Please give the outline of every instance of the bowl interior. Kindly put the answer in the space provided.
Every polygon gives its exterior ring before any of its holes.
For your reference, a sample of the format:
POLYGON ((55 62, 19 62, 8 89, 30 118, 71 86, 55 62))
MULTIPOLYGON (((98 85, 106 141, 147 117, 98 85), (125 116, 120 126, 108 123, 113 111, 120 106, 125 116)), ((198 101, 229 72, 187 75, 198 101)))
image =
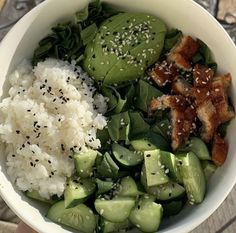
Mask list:
MULTIPOLYGON (((185 33, 199 38, 205 42, 214 53, 215 59, 219 66, 219 75, 229 71, 234 78, 231 89, 231 99, 235 105, 236 79, 236 49, 233 43, 227 34, 217 22, 208 13, 195 3, 189 0, 136 0, 134 5, 134 0, 105 0, 119 8, 129 11, 147 12, 157 16, 165 21, 169 28, 177 28, 181 30, 185 33)), ((22 59, 31 58, 38 41, 48 33, 51 26, 64 21, 72 17, 75 12, 83 8, 87 4, 88 0, 48 0, 39 6, 22 18, 6 37, 0 46, 0 59, 1 63, 0 76, 1 95, 6 97, 9 86, 6 76, 13 71, 22 59)), ((234 185, 236 178, 235 174, 236 160, 235 154, 236 146, 234 140, 236 129, 236 120, 233 120, 228 130, 227 138, 229 145, 229 152, 227 160, 223 167, 219 168, 208 184, 208 191, 204 202, 200 205, 194 207, 190 206, 186 207, 178 216, 171 218, 163 222, 160 232, 172 233, 181 232, 187 232, 193 229, 213 213, 226 197, 234 185)), ((16 213, 21 218, 39 232, 50 233, 52 232, 63 233, 69 232, 64 228, 50 222, 44 217, 47 207, 39 203, 29 200, 10 183, 9 178, 6 172, 4 149, 2 144, 0 150, 1 154, 0 159, 0 193, 9 205, 16 213)))

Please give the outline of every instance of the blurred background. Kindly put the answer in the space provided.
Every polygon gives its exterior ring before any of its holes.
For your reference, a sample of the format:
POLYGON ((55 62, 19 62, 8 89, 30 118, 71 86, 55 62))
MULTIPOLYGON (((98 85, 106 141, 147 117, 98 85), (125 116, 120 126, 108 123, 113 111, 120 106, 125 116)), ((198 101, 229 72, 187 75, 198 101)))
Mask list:
MULTIPOLYGON (((236 186, 231 193, 217 211, 199 227, 190 233, 236 233, 236 186)), ((34 7, 44 1, 42 0, 0 0, 0 42, 6 34, 17 21, 25 14, 34 7)), ((206 9, 219 21, 229 34, 236 44, 236 0, 194 0, 206 9)), ((0 197, 0 233, 15 233, 16 225, 19 221, 19 220, 8 208, 5 204, 0 197)), ((236 66, 236 60, 235 63, 236 66)))

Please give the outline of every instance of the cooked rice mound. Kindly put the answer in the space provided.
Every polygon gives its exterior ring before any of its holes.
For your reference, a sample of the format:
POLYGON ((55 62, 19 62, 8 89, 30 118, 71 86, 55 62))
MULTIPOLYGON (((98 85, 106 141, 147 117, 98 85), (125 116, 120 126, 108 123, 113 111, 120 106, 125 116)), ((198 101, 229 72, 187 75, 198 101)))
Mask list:
POLYGON ((106 118, 102 115, 106 110, 106 99, 101 95, 96 93, 92 80, 80 68, 62 61, 54 59, 49 59, 40 63, 33 69, 29 63, 25 61, 10 75, 9 79, 11 86, 8 97, 2 100, 0 104, 0 140, 6 144, 8 174, 19 189, 23 191, 30 190, 38 190, 42 197, 47 198, 53 195, 61 196, 64 191, 67 177, 70 177, 74 172, 74 166, 73 155, 75 152, 84 151, 88 148, 92 148, 96 149, 100 147, 100 141, 96 137, 97 130, 103 129, 106 125, 106 118))

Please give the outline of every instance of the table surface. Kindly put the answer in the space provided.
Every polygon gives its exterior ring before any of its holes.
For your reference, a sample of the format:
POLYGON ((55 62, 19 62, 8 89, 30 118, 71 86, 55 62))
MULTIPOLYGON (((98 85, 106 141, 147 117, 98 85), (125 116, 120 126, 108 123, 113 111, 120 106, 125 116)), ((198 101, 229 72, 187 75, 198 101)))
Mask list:
MULTIPOLYGON (((214 214, 207 219, 207 220, 194 230, 190 233, 235 233, 236 231, 236 185, 230 194, 223 203, 214 214)), ((235 41, 236 43, 236 0, 195 0, 211 12, 223 25, 235 41)), ((4 18, 4 15, 1 19, 1 13, 0 16, 0 41, 6 33, 11 27, 5 27, 1 29, 1 25, 5 19, 7 24, 8 20, 12 20, 14 19, 4 18)), ((7 233, 14 232, 14 226, 10 226, 6 224, 4 229, 4 227, 0 229, 0 233, 7 233)), ((29 9, 33 6, 32 2, 37 3, 41 0, 26 0, 23 2, 29 2, 29 9)), ((4 0, 0 0, 0 4, 2 1, 6 1, 7 4, 11 4, 12 0, 4 0)), ((19 14, 19 16, 24 13, 15 11, 15 14, 19 14)), ((27 10, 27 3, 23 10, 27 10)))

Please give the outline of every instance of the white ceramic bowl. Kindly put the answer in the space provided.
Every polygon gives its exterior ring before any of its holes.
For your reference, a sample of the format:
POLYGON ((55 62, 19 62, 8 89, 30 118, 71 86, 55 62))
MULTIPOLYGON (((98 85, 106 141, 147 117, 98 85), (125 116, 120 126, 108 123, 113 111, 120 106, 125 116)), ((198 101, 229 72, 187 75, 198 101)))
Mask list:
MULTIPOLYGON (((231 72, 233 79, 231 94, 233 102, 236 103, 235 99, 236 87, 236 47, 224 30, 211 15, 193 1, 189 0, 107 0, 109 2, 120 8, 130 11, 137 11, 151 13, 159 17, 165 21, 169 27, 177 28, 181 29, 184 33, 200 38, 208 45, 213 52, 216 60, 219 65, 219 73, 231 72)), ((0 46, 0 83, 1 91, 0 95, 6 95, 8 88, 8 83, 4 80, 8 74, 13 71, 16 66, 22 59, 32 57, 32 53, 39 40, 48 33, 51 26, 72 17, 75 12, 84 8, 89 0, 47 0, 30 12, 19 21, 8 34, 2 42, 0 46)), ((209 183, 206 197, 203 203, 197 206, 185 208, 179 215, 164 222, 159 232, 174 233, 181 233, 188 232, 196 227, 212 214, 224 200, 234 185, 236 180, 236 145, 235 141, 236 135, 236 119, 230 125, 227 136, 229 144, 229 151, 227 160, 223 167, 219 168, 209 183)), ((69 233, 66 229, 44 218, 46 210, 44 206, 27 198, 12 185, 6 172, 5 157, 2 147, 0 148, 2 152, 0 158, 0 191, 1 195, 14 212, 24 221, 39 232, 46 233, 69 233)))

